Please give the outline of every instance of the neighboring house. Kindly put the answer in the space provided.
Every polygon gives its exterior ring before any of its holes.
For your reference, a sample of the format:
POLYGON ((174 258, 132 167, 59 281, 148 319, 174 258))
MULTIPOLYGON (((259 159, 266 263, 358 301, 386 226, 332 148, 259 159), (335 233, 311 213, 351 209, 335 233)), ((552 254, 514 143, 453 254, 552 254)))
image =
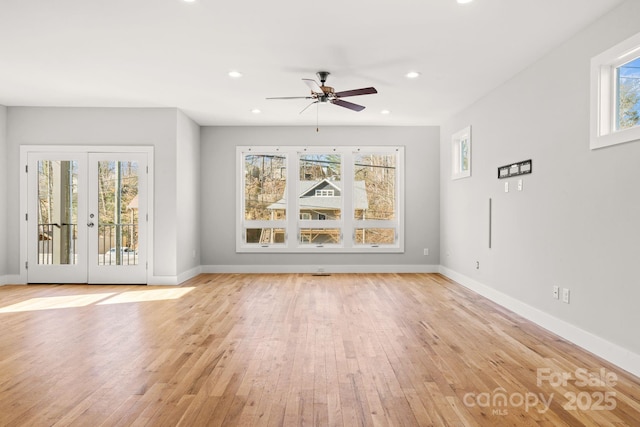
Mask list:
MULTIPOLYGON (((342 182, 325 179, 318 181, 300 181, 300 192, 298 198, 298 203, 300 215, 299 220, 340 220, 342 215, 342 182)), ((308 243, 338 243, 340 238, 338 229, 325 228, 319 225, 299 230, 301 242, 308 243)), ((368 201, 364 181, 355 181, 354 196, 354 216, 361 219, 368 208, 368 201)), ((276 230, 264 230, 259 243, 271 243, 284 241, 284 232, 280 233, 276 230)), ((268 206, 272 213, 271 218, 276 220, 285 218, 286 201, 282 199, 268 206)))

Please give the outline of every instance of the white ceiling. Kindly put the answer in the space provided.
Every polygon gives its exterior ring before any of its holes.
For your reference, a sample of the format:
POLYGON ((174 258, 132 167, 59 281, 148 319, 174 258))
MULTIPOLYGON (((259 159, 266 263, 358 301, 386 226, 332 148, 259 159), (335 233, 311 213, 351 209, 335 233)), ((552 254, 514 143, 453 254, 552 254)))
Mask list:
POLYGON ((475 101, 615 6, 623 0, 478 0, 462 6, 454 0, 302 0, 246 1, 196 0, 193 4, 177 0, 0 0, 0 105, 13 106, 178 107, 201 125, 315 125, 317 117, 323 125, 434 125, 475 101), (360 113, 332 105, 315 106, 300 114, 309 100, 264 100, 272 96, 304 96, 309 93, 301 78, 314 78, 319 69, 332 72, 327 83, 338 91, 375 86, 379 93, 346 99, 368 107, 360 113), (412 69, 422 74, 412 81, 403 76, 412 69), (243 77, 234 80, 227 75, 230 70, 242 71, 243 77), (260 108, 262 114, 251 114, 252 108, 260 108), (385 108, 392 114, 379 114, 385 108))

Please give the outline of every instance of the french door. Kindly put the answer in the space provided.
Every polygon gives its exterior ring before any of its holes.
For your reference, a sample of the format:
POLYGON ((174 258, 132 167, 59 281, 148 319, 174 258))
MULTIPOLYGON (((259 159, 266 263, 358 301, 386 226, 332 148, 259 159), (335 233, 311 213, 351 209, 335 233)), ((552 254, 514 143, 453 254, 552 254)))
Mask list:
POLYGON ((147 153, 115 152, 29 152, 27 156, 27 183, 28 187, 27 226, 27 282, 32 283, 147 283, 147 208, 148 204, 147 191, 148 180, 147 153))

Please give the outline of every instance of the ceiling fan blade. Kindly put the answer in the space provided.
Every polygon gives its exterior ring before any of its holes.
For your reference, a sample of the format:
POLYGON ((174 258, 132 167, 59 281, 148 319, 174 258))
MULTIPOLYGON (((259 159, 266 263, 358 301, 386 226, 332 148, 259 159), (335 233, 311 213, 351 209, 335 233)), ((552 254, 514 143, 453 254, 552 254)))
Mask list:
POLYGON ((289 100, 287 99, 314 99, 314 97, 310 96, 305 96, 301 97, 269 97, 265 98, 268 100, 279 99, 289 100))
POLYGON ((315 80, 311 79, 302 79, 303 81, 309 88, 313 93, 322 94, 323 96, 324 92, 320 86, 315 80))
POLYGON ((301 114, 312 105, 317 103, 320 102, 316 100, 316 101, 313 102, 308 105, 302 110, 301 110, 299 114, 301 114))
POLYGON ((365 107, 357 104, 346 101, 340 100, 341 99, 337 99, 330 102, 333 104, 358 112, 361 111, 366 108, 365 107))
POLYGON ((365 88, 345 91, 335 93, 335 95, 339 98, 353 96, 372 94, 376 94, 377 90, 373 87, 367 87, 369 88, 365 88))

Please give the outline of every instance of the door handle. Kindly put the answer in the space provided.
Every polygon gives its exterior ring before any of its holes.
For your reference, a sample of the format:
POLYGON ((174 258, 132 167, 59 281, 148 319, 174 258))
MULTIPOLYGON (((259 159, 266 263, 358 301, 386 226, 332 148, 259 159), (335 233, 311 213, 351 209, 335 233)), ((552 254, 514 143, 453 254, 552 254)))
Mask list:
POLYGON ((92 222, 90 222, 86 225, 90 228, 94 227, 94 223, 92 222))

